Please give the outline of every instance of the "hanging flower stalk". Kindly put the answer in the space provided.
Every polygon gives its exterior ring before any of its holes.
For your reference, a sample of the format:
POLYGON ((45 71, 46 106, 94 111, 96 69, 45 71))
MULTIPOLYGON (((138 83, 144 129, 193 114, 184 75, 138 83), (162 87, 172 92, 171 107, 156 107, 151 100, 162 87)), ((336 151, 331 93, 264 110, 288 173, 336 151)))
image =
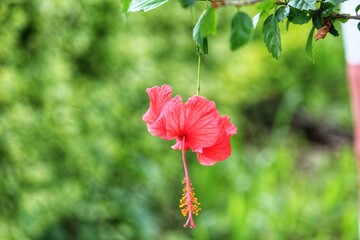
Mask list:
POLYGON ((167 85, 151 87, 146 90, 150 99, 150 106, 147 112, 143 115, 143 119, 147 124, 148 131, 154 136, 157 136, 165 140, 171 140, 176 139, 176 143, 171 148, 175 150, 181 150, 185 176, 182 183, 185 184, 179 206, 183 215, 188 217, 184 227, 190 226, 192 228, 196 227, 193 219, 193 215, 197 215, 200 210, 198 199, 195 197, 195 193, 189 175, 185 156, 185 152, 190 149, 197 154, 197 158, 202 165, 210 166, 229 157, 231 153, 230 137, 236 133, 237 129, 231 122, 228 116, 221 117, 215 106, 214 102, 200 96, 193 96, 184 104, 180 96, 171 97, 172 91, 171 87, 167 85))

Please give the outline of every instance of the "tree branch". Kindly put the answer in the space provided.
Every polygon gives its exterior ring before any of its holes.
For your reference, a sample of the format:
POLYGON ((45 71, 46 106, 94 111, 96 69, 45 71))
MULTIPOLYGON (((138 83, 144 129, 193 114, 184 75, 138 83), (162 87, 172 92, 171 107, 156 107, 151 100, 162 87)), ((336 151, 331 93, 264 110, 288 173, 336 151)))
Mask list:
POLYGON ((244 6, 252 5, 257 3, 261 1, 259 0, 248 0, 244 1, 220 1, 221 6, 235 6, 239 7, 244 6))
MULTIPOLYGON (((261 2, 262 0, 224 0, 194 0, 197 1, 211 1, 212 5, 216 8, 216 7, 227 6, 234 6, 239 7, 251 5, 261 2)), ((276 3, 278 5, 286 5, 287 3, 283 1, 278 0, 276 3)))
POLYGON ((334 13, 330 15, 329 18, 330 19, 349 19, 360 20, 360 15, 353 16, 346 14, 340 14, 334 13))

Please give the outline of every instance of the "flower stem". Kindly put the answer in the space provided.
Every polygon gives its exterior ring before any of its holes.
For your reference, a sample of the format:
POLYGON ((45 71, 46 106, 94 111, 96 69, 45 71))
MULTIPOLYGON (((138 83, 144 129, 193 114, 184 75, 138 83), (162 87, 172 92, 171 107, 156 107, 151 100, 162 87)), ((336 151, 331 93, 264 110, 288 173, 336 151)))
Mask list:
POLYGON ((197 79, 197 96, 201 95, 200 94, 200 77, 201 61, 201 54, 198 49, 198 64, 197 79))

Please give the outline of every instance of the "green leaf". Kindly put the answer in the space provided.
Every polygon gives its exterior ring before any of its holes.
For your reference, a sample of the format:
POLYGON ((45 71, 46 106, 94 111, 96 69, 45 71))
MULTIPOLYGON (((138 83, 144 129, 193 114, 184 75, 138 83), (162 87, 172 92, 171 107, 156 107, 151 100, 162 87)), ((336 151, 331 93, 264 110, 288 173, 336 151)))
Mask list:
POLYGON ((355 9, 356 14, 358 15, 358 13, 360 10, 360 4, 358 5, 357 6, 355 9))
POLYGON ((288 17, 287 19, 286 24, 286 31, 289 31, 290 22, 288 17))
POLYGON ((281 46, 280 31, 277 19, 275 15, 271 13, 267 18, 264 23, 263 28, 264 41, 267 48, 274 58, 278 59, 280 57, 281 53, 281 46))
POLYGON ((257 9, 261 11, 260 15, 261 17, 266 16, 268 15, 269 11, 276 7, 277 5, 277 0, 262 0, 264 1, 260 1, 257 5, 257 9))
POLYGON ((321 7, 322 15, 323 17, 327 17, 331 15, 333 13, 338 9, 338 6, 333 5, 333 3, 327 2, 321 7))
POLYGON ((160 6, 168 1, 169 0, 131 0, 130 6, 129 7, 128 12, 145 11, 145 12, 151 10, 160 6))
POLYGON ((255 15, 252 19, 253 28, 255 29, 259 21, 260 17, 261 14, 259 13, 255 15))
POLYGON ((324 25, 324 20, 322 16, 322 13, 320 11, 316 11, 313 15, 312 17, 312 21, 315 28, 318 29, 322 28, 324 25))
POLYGON ((231 50, 235 50, 243 46, 251 39, 253 32, 253 25, 252 20, 249 15, 243 12, 237 12, 232 19, 231 28, 230 44, 231 50))
POLYGON ((198 21, 193 30, 193 39, 197 45, 200 51, 201 52, 205 54, 209 53, 208 52, 208 45, 207 38, 202 35, 200 29, 201 20, 205 12, 200 16, 200 17, 198 21))
POLYGON ((314 63, 314 59, 313 42, 313 38, 315 27, 313 26, 309 34, 307 41, 305 50, 308 58, 314 63))
POLYGON ((334 5, 339 5, 339 4, 344 2, 349 0, 325 0, 324 3, 332 3, 334 5))
POLYGON ((293 23, 294 24, 304 24, 310 21, 312 17, 312 14, 306 11, 302 11, 292 7, 290 9, 290 13, 288 17, 289 21, 293 23))
MULTIPOLYGON (((341 22, 341 23, 345 23, 348 22, 349 19, 347 18, 341 18, 337 20, 341 22)), ((349 16, 350 16, 350 14, 344 14, 342 15, 349 16)))
POLYGON ((339 36, 339 33, 334 26, 332 22, 329 30, 329 32, 330 34, 336 37, 339 36))
POLYGON ((192 6, 195 2, 195 0, 179 0, 180 3, 183 8, 187 8, 192 6))
POLYGON ((200 30, 201 34, 203 37, 207 37, 209 35, 215 35, 217 30, 217 20, 216 13, 214 9, 215 8, 207 8, 200 17, 199 19, 200 25, 200 30))
POLYGON ((360 21, 357 25, 358 30, 360 31, 360 21))
POLYGON ((122 0, 121 6, 121 10, 123 14, 126 14, 128 11, 130 4, 131 0, 122 0))
POLYGON ((302 10, 316 10, 316 0, 290 0, 289 3, 289 5, 297 9, 302 10))
POLYGON ((288 16, 290 12, 290 7, 287 5, 284 7, 277 8, 279 9, 276 12, 276 16, 279 22, 280 21, 281 21, 287 17, 288 17, 288 16))
POLYGON ((208 52, 208 47, 207 36, 211 34, 216 34, 216 14, 214 9, 212 8, 207 8, 202 14, 199 18, 199 19, 193 30, 193 39, 199 48, 202 53, 207 54, 208 52))

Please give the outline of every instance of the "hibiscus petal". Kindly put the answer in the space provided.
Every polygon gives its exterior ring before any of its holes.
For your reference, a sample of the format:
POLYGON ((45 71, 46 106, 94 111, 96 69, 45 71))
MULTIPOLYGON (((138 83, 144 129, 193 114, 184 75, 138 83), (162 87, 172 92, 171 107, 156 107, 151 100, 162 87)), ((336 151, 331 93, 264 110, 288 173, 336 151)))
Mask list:
POLYGON ((235 126, 231 123, 230 122, 230 118, 227 116, 220 118, 219 124, 221 127, 221 131, 216 142, 213 146, 203 148, 201 152, 195 150, 194 148, 193 151, 197 152, 197 156, 199 161, 202 165, 208 165, 206 166, 214 165, 216 162, 226 160, 231 154, 231 152, 230 137, 235 134, 237 130, 235 126))
POLYGON ((167 136, 170 138, 185 137, 185 146, 193 149, 207 147, 214 145, 219 135, 221 126, 218 124, 220 117, 214 102, 210 101, 203 97, 195 96, 189 99, 185 104, 179 104, 173 107, 167 116, 166 119, 167 136))
POLYGON ((148 124, 148 130, 152 135, 161 137, 162 138, 166 140, 170 140, 174 138, 172 137, 168 137, 167 135, 166 122, 166 114, 176 105, 181 105, 181 98, 178 96, 177 96, 166 103, 157 120, 151 124, 148 124))
POLYGON ((201 154, 197 154, 197 157, 200 163, 205 166, 211 166, 217 163, 218 161, 219 163, 219 161, 208 158, 205 155, 201 154))
POLYGON ((166 103, 171 100, 171 98, 172 90, 170 86, 164 84, 160 87, 156 86, 151 88, 147 88, 146 91, 148 93, 150 101, 150 106, 147 112, 143 115, 142 119, 149 124, 150 124, 156 121, 159 117, 166 103))
POLYGON ((220 141, 216 144, 210 147, 204 148, 202 149, 202 153, 197 153, 197 156, 199 161, 202 165, 206 165, 209 166, 214 164, 219 161, 223 161, 227 159, 231 154, 231 147, 229 137, 225 136, 224 137, 220 139, 220 141))
POLYGON ((160 87, 156 86, 152 88, 149 88, 146 90, 149 96, 150 100, 150 106, 147 112, 144 114, 142 119, 147 123, 148 130, 152 135, 160 137, 167 140, 173 139, 167 137, 166 130, 166 120, 165 116, 168 111, 175 105, 181 103, 181 97, 177 96, 175 98, 171 98, 172 90, 170 86, 164 84, 160 87))

